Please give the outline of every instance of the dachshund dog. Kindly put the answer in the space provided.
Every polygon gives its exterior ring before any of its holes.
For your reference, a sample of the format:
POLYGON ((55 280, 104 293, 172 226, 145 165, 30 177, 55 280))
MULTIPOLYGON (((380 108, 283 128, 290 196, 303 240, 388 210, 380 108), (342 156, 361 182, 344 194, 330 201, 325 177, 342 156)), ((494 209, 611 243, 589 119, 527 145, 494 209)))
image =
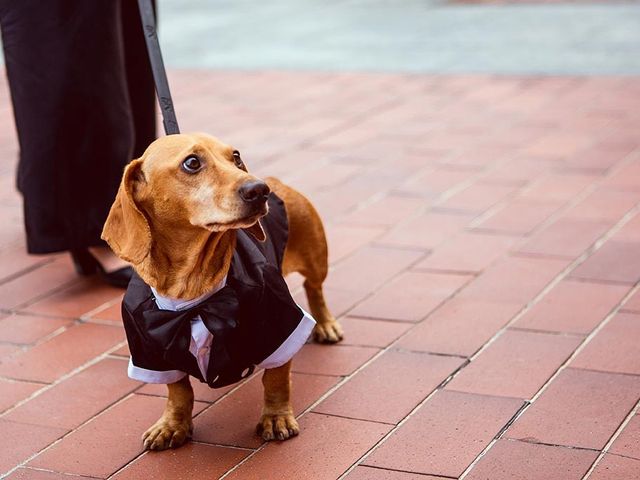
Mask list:
MULTIPOLYGON (((328 271, 327 243, 321 219, 309 200, 297 191, 273 178, 263 181, 250 174, 237 151, 212 136, 197 133, 165 136, 153 142, 139 159, 133 160, 126 168, 115 200, 104 227, 102 237, 119 257, 131 263, 142 285, 146 284, 157 295, 150 300, 163 296, 185 302, 200 298, 215 290, 228 277, 241 232, 248 238, 247 232, 262 242, 269 242, 269 229, 265 227, 269 208, 268 197, 278 197, 283 204, 288 228, 279 277, 297 271, 305 278, 304 287, 314 321, 313 336, 317 342, 334 343, 342 339, 342 328, 326 307, 322 286, 328 271)), ((162 417, 143 434, 145 448, 159 450, 181 446, 192 434, 193 391, 187 374, 157 383, 168 383, 168 399, 162 417)), ((291 359, 282 365, 265 369, 262 379, 264 390, 264 405, 256 431, 265 440, 283 440, 298 434, 299 430, 290 402, 291 359)), ((132 341, 127 330, 130 348, 132 341)))

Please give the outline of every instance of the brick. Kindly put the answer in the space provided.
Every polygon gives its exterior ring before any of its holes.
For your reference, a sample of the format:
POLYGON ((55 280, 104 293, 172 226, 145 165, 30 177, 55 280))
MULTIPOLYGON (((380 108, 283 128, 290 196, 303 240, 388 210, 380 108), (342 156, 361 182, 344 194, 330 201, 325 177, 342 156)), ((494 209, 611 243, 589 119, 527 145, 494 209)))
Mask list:
MULTIPOLYGON (((364 297, 368 294, 364 291, 355 286, 360 291, 354 291, 342 288, 333 288, 324 286, 323 290, 326 302, 330 310, 334 317, 339 318, 347 312, 364 297)), ((309 311, 306 295, 302 288, 292 295, 295 301, 303 308, 309 311)))
POLYGON ((556 202, 544 202, 525 200, 514 200, 488 217, 477 225, 474 230, 487 232, 491 232, 514 235, 527 235, 557 211, 561 205, 556 202))
POLYGON ((515 192, 516 188, 512 186, 480 183, 474 183, 474 184, 455 194, 439 205, 439 207, 476 213, 482 213, 509 196, 515 192))
MULTIPOLYGON (((506 268, 491 290, 490 273, 510 255, 488 240, 507 243, 532 234, 538 256, 566 255, 572 259, 602 224, 611 228, 640 201, 638 158, 626 155, 640 145, 637 134, 640 89, 634 78, 495 78, 490 75, 449 77, 263 72, 245 73, 169 72, 179 98, 190 98, 182 107, 183 128, 211 131, 240 147, 253 172, 280 174, 308 192, 327 221, 332 267, 325 291, 333 314, 341 315, 406 271, 475 272, 483 279, 486 296, 473 297, 477 283, 468 285, 417 324, 353 318, 344 321, 347 338, 340 347, 309 346, 293 364, 320 373, 311 387, 296 379, 294 396, 310 392, 307 404, 323 395, 319 383, 339 380, 326 372, 347 375, 397 339, 402 348, 413 341, 415 350, 471 356, 530 301, 529 269, 506 268), (453 215, 449 207, 482 211, 490 205, 495 209, 485 220, 474 215, 453 215), (498 209, 493 202, 508 199, 500 194, 517 188, 529 191, 498 209), (216 100, 216 116, 204 112, 210 100, 216 100), (360 226, 334 222, 351 216, 360 226), (393 241, 399 248, 375 247, 393 241), (562 221, 572 225, 555 230, 562 221)), ((66 254, 38 257, 25 255, 21 200, 14 187, 17 148, 5 78, 0 80, 0 109, 5 114, 0 146, 0 213, 5 222, 0 237, 0 309, 23 315, 31 303, 49 318, 54 310, 75 319, 93 309, 91 322, 121 326, 118 295, 97 309, 82 288, 96 281, 77 277, 66 254), (64 301, 62 294, 75 284, 82 302, 64 301)), ((298 439, 282 444, 271 444, 257 454, 250 471, 260 478, 336 478, 357 464, 381 437, 367 434, 370 425, 387 430, 388 425, 312 413, 302 417, 303 433, 298 439), (323 418, 323 429, 304 423, 316 417, 323 418)), ((636 283, 587 278, 588 282, 566 281, 595 287, 563 294, 547 311, 536 306, 516 324, 518 328, 588 334, 619 301, 609 287, 627 291, 636 283)), ((131 449, 122 454, 121 445, 112 446, 146 410, 158 410, 134 430, 137 449, 141 432, 160 414, 166 392, 164 386, 140 386, 140 410, 123 411, 113 428, 107 422, 61 456, 60 465, 99 465, 106 459, 117 470, 139 454, 131 449), (95 461, 86 457, 99 446, 95 461)), ((166 475, 217 478, 237 460, 225 457, 225 452, 249 452, 198 443, 183 450, 139 457, 123 471, 143 479, 166 475)), ((551 470, 559 465, 569 468, 585 450, 520 442, 527 455, 508 457, 513 477, 529 464, 524 477, 549 472, 546 478, 572 478, 551 470), (540 452, 568 452, 572 455, 540 463, 540 452)), ((21 357, 33 348, 18 346, 41 342, 54 331, 4 321, 7 315, 0 313, 0 362, 10 355, 21 357)), ((477 446, 466 437, 470 425, 487 420, 477 413, 450 437, 464 443, 443 456, 440 443, 413 442, 417 462, 433 451, 461 466, 449 473, 455 477, 468 462, 459 462, 459 455, 475 456, 487 443, 477 446)), ((395 469, 359 465, 348 475, 352 478, 429 478, 421 473, 400 471, 411 465, 400 450, 395 469)), ((239 408, 235 413, 230 400, 218 423, 231 432, 244 427, 251 436, 256 419, 239 408)), ((640 225, 633 218, 612 240, 636 245, 640 239, 640 225)), ((573 411, 591 405, 593 395, 588 384, 565 412, 571 428, 573 411)), ((224 402, 222 392, 196 384, 196 398, 217 405, 224 402)), ((69 476, 22 466, 11 477, 27 472, 34 478, 57 479, 69 476)), ((585 412, 585 432, 593 418, 612 425, 609 413, 585 412)), ((74 344, 63 344, 56 355, 68 356, 87 342, 84 337, 74 344)), ((396 391, 380 410, 418 389, 419 385, 396 391)), ((632 470, 612 470, 605 478, 639 478, 632 470)), ((615 397, 629 390, 615 382, 605 390, 615 397)), ((128 351, 124 344, 108 360, 122 362, 128 351)), ((564 417, 556 417, 547 430, 565 430, 564 417)), ((602 462, 634 462, 617 454, 606 455, 602 462)), ((38 363, 45 371, 58 360, 49 356, 38 363)), ((478 464, 479 469, 503 443, 501 439, 478 464)), ((90 421, 78 431, 110 414, 117 404, 90 421)), ((431 422, 421 424, 421 435, 432 434, 431 422)), ((565 283, 565 279, 542 298, 539 306, 565 283)), ((447 404, 441 410, 454 417, 459 412, 447 404)), ((494 436, 499 427, 494 423, 484 438, 494 436)), ((625 308, 640 312, 632 299, 625 308)), ((617 413, 620 405, 610 401, 609 409, 617 413)), ((538 269, 532 268, 531 278, 538 283, 538 269)), ((254 393, 258 406, 262 395, 258 387, 254 393)), ((415 419, 411 417, 390 441, 415 419)), ((302 278, 291 281, 299 291, 302 278)), ((495 468, 488 476, 501 478, 495 468)), ((596 400, 605 394, 595 388, 596 400)))
POLYGON ((471 276, 467 275, 421 272, 405 272, 388 283, 370 297, 366 299, 350 311, 350 315, 416 322, 423 318, 470 280, 471 276))
POLYGON ((515 323, 513 327, 536 330, 582 334, 587 335, 606 317, 623 298, 629 289, 627 286, 566 280, 562 280, 523 316, 515 323))
POLYGON ((105 284, 103 281, 96 277, 89 277, 57 292, 41 300, 31 304, 25 309, 33 313, 51 315, 70 318, 78 318, 87 313, 121 296, 122 290, 105 284))
POLYGON ((640 375, 640 358, 637 347, 637 341, 640 336, 640 315, 628 313, 620 313, 613 317, 591 340, 571 363, 571 367, 610 372, 624 373, 640 375))
POLYGON ((317 193, 309 196, 312 201, 314 206, 322 218, 338 218, 346 214, 355 208, 365 198, 371 197, 375 189, 370 187, 357 189, 343 184, 329 191, 317 193))
POLYGON ((471 300, 456 297, 445 304, 418 325, 398 342, 397 346, 411 350, 466 356, 471 356, 520 311, 521 304, 497 303, 471 300))
POLYGON ((531 199, 548 202, 549 201, 565 202, 571 199, 577 195, 596 180, 597 176, 590 174, 551 174, 546 177, 541 178, 528 187, 520 196, 523 199, 531 199))
POLYGON ((523 245, 517 248, 518 252, 537 255, 557 256, 574 259, 580 256, 602 236, 608 231, 609 227, 608 223, 595 222, 583 220, 577 220, 562 218, 535 234, 523 245))
POLYGON ((467 170, 457 170, 449 168, 435 167, 424 172, 410 177, 402 184, 394 189, 394 191, 430 199, 434 199, 438 197, 442 194, 457 187, 472 176, 474 172, 467 170))
POLYGON ((299 272, 293 272, 284 277, 290 292, 295 292, 296 294, 298 290, 303 290, 303 284, 305 279, 299 272))
POLYGON ((623 144, 614 144, 598 142, 596 144, 584 150, 573 156, 566 159, 564 163, 570 168, 586 169, 603 172, 608 170, 621 161, 635 148, 635 145, 627 143, 623 144))
POLYGON ((44 386, 36 383, 18 381, 0 378, 0 413, 10 408, 19 402, 27 398, 44 386))
POLYGON ((325 227, 329 249, 329 255, 330 263, 333 264, 347 257, 362 247, 368 244, 384 232, 384 228, 377 227, 334 224, 326 224, 325 227))
POLYGON ((530 399, 568 358, 582 340, 581 338, 548 334, 507 330, 491 344, 453 379, 446 387, 448 389, 473 393, 508 397, 530 399))
POLYGON ((24 350, 24 348, 17 345, 9 344, 0 344, 0 369, 3 362, 7 361, 10 357, 24 350))
POLYGON ((39 382, 52 382, 61 376, 79 367, 96 356, 103 353, 124 340, 124 333, 121 328, 92 324, 76 325, 44 342, 24 352, 15 355, 0 364, 0 374, 8 377, 39 382))
POLYGON ((359 293, 368 293, 383 284, 389 279, 405 269, 416 261, 423 255, 419 252, 379 247, 363 247, 338 265, 336 269, 331 271, 326 282, 326 286, 335 289, 359 293))
POLYGON ((637 413, 630 420, 610 447, 608 452, 613 454, 631 457, 636 459, 640 459, 640 417, 637 413))
POLYGON ((42 316, 22 315, 18 315, 14 314, 0 320, 0 341, 22 344, 31 344, 48 335, 53 333, 59 329, 71 325, 73 320, 56 318, 50 318, 42 316))
POLYGON ((625 242, 636 242, 640 241, 640 215, 634 214, 631 219, 622 226, 615 234, 612 238, 613 240, 625 242))
POLYGON ((3 284, 0 293, 0 308, 12 309, 28 302, 33 299, 43 296, 52 291, 59 288, 63 285, 79 281, 77 275, 73 270, 70 260, 66 258, 59 258, 40 267, 3 284))
MULTIPOLYGON (((70 476, 60 473, 21 467, 5 478, 8 480, 70 480, 70 476)), ((84 476, 83 478, 92 479, 96 477, 88 477, 84 476)))
MULTIPOLYGON (((8 480, 70 480, 70 476, 60 473, 21 467, 23 468, 16 469, 12 474, 4 478, 8 480)), ((96 477, 82 477, 91 479, 96 477)))
POLYGON ((614 455, 606 454, 596 467, 589 477, 590 480, 597 480, 628 479, 630 480, 640 478, 640 459, 621 457, 614 455))
MULTIPOLYGON (((77 475, 105 478, 131 461, 143 451, 141 436, 160 416, 164 408, 164 400, 156 397, 133 395, 80 427, 60 441, 28 462, 28 466, 77 475)), ((200 409, 202 405, 197 405, 196 410, 200 409)))
POLYGON ((115 480, 137 480, 145 478, 151 479, 156 478, 219 478, 230 469, 249 455, 251 451, 194 443, 189 443, 178 449, 161 452, 147 452, 111 478, 115 480))
POLYGON ((561 158, 570 156, 579 152, 588 145, 589 140, 585 139, 574 133, 559 131, 560 132, 549 133, 533 143, 526 148, 526 153, 533 155, 546 156, 554 158, 561 158))
POLYGON ((565 213, 566 217, 597 222, 607 222, 612 225, 621 219, 627 212, 633 208, 640 199, 639 193, 612 190, 604 188, 597 188, 565 213))
MULTIPOLYGON (((301 175, 297 175, 292 181, 296 188, 303 192, 309 193, 313 191, 326 191, 330 190, 338 185, 347 181, 355 175, 360 174, 364 167, 357 165, 342 164, 338 162, 325 163, 323 162, 316 162, 311 170, 305 172, 301 175)), ((281 177, 282 180, 288 181, 287 177, 281 177)))
POLYGON ((346 225, 353 226, 363 225, 377 227, 389 227, 409 218, 421 208, 425 206, 424 200, 416 198, 388 195, 365 205, 342 218, 340 221, 346 225))
POLYGON ((345 478, 349 480, 438 480, 443 478, 441 477, 436 477, 428 475, 418 475, 411 473, 384 469, 362 466, 358 466, 348 474, 345 478))
POLYGON ((271 442, 264 448, 228 476, 229 480, 238 479, 247 480, 264 479, 265 472, 277 472, 278 478, 337 478, 374 445, 391 429, 389 425, 310 413, 300 419, 301 435, 283 443, 271 442))
POLYGON ((539 157, 532 157, 519 155, 510 161, 503 164, 499 165, 492 169, 483 176, 483 181, 490 183, 491 182, 507 184, 523 185, 537 179, 544 174, 556 166, 556 162, 549 160, 545 160, 539 157))
POLYGON ((522 257, 506 257, 490 267, 463 289, 459 296, 466 299, 524 304, 531 300, 539 293, 559 274, 567 267, 569 261, 559 259, 522 257))
POLYGON ((636 191, 640 190, 640 162, 636 160, 628 164, 619 169, 614 173, 602 182, 602 185, 611 188, 624 191, 636 191))
POLYGON ((48 260, 40 256, 30 255, 26 254, 26 246, 22 242, 9 246, 4 246, 0 251, 0 280, 4 280, 10 277, 17 276, 26 271, 46 264, 48 260))
POLYGON ((462 365, 462 358, 438 356, 428 354, 389 350, 375 360, 340 387, 313 410, 317 412, 346 417, 389 423, 397 423, 403 418, 443 381, 462 365))
POLYGON ((470 232, 463 232, 437 248, 423 260, 416 264, 414 268, 421 269, 464 272, 481 272, 504 254, 513 243, 514 239, 506 236, 486 235, 470 232))
POLYGON ((612 239, 608 241, 598 250, 588 258, 571 273, 570 277, 587 280, 615 282, 629 284, 633 284, 640 280, 640 245, 638 242, 618 241, 612 239))
POLYGON ((123 346, 116 350, 111 353, 111 355, 115 356, 119 356, 129 358, 130 356, 130 352, 127 344, 125 343, 123 346))
POLYGON ((465 478, 471 480, 545 480, 553 478, 567 480, 581 480, 599 454, 595 451, 572 449, 554 446, 531 444, 523 442, 507 440, 499 440, 480 460, 465 478))
POLYGON ((137 388, 139 384, 126 376, 127 363, 123 360, 105 359, 97 363, 59 383, 10 412, 5 418, 17 422, 62 428, 68 430, 75 428, 137 388), (101 388, 95 387, 98 382, 101 388))
POLYGON ((380 244, 400 247, 422 249, 432 249, 462 230, 471 222, 473 215, 460 215, 432 212, 428 212, 392 229, 388 233, 377 240, 380 244))
POLYGON ((378 320, 374 320, 351 317, 346 317, 339 320, 344 330, 345 336, 340 345, 368 346, 382 348, 386 347, 399 337, 412 326, 406 323, 378 320))
MULTIPOLYGON (((345 192, 361 192, 365 195, 356 195, 356 199, 360 202, 364 201, 368 203, 366 194, 370 194, 373 192, 384 192, 388 189, 390 184, 396 184, 403 180, 417 168, 421 168, 424 165, 418 164, 414 161, 412 164, 406 165, 399 163, 390 168, 388 164, 364 161, 360 161, 361 168, 359 173, 341 184, 336 186, 333 190, 338 190, 343 187, 345 192)), ((377 145, 382 149, 387 149, 390 151, 398 147, 398 142, 393 141, 389 142, 381 142, 377 145)), ((373 202, 377 201, 380 193, 370 197, 373 202)), ((383 206, 380 210, 385 212, 388 210, 383 206)), ((371 142, 368 147, 375 146, 375 143, 371 142)), ((422 204, 420 203, 414 203, 419 208, 422 204)), ((341 163, 344 161, 339 159, 336 162, 341 163)))
MULTIPOLYGON (((445 128, 441 128, 436 130, 431 130, 428 135, 421 139, 420 144, 429 149, 440 149, 451 148, 453 144, 460 148, 464 148, 468 151, 475 148, 479 142, 475 141, 472 135, 469 135, 469 132, 452 132, 445 128)), ((464 165, 464 160, 462 160, 458 163, 464 165)), ((442 160, 447 160, 448 156, 442 160)))
POLYGON ((640 379, 632 376, 573 369, 569 368, 561 372, 541 395, 506 432, 505 437, 532 442, 596 449, 602 449, 640 397, 640 379))
POLYGON ((314 374, 340 376, 345 376, 350 374, 362 365, 377 353, 379 349, 370 347, 339 345, 306 344, 303 348, 294 358, 292 362, 292 370, 296 372, 314 374))
POLYGON ((496 147, 492 146, 490 140, 485 136, 486 126, 481 124, 470 125, 466 128, 462 123, 462 119, 459 119, 460 124, 452 126, 453 128, 460 127, 462 135, 468 136, 472 131, 477 132, 481 132, 487 142, 487 146, 480 146, 467 150, 463 149, 460 153, 443 157, 440 163, 449 166, 463 168, 480 168, 484 169, 501 163, 508 154, 508 149, 500 144, 496 147))
POLYGON ((25 461, 30 457, 54 442, 65 434, 66 430, 41 426, 24 424, 9 421, 5 419, 0 419, 0 429, 3 433, 0 436, 0 449, 3 453, 0 457, 0 475, 4 474, 21 463, 25 461))
POLYGON ((430 399, 405 423, 388 439, 362 462, 370 466, 457 478, 509 421, 522 405, 521 401, 513 399, 485 396, 449 391, 440 391, 430 399))
MULTIPOLYGON (((260 416, 263 403, 263 387, 260 379, 262 375, 257 375, 238 389, 217 403, 195 418, 194 423, 194 440, 202 442, 248 448, 256 448, 263 443, 262 439, 256 435, 255 428, 260 416)), ((298 415, 338 382, 337 377, 310 375, 294 373, 292 377, 292 403, 294 414, 298 415)))
POLYGON ((99 321, 102 323, 108 323, 116 325, 122 325, 122 318, 121 309, 122 301, 118 300, 110 304, 106 304, 103 306, 104 308, 99 307, 96 311, 89 316, 90 319, 99 321))

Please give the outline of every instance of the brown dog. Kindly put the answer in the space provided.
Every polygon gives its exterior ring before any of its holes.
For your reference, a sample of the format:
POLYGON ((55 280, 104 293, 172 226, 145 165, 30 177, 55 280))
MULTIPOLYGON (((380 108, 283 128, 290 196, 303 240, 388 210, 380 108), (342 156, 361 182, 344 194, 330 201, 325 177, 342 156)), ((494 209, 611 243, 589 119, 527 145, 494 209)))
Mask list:
MULTIPOLYGON (((245 229, 258 238, 265 239, 258 219, 267 213, 264 201, 257 209, 252 195, 257 188, 261 196, 273 190, 284 202, 289 226, 289 234, 282 264, 282 273, 298 272, 305 277, 304 285, 311 312, 317 323, 313 331, 316 342, 337 343, 342 337, 341 327, 328 310, 323 296, 322 285, 328 271, 326 238, 321 220, 311 203, 300 193, 272 178, 265 183, 248 173, 237 150, 206 134, 182 134, 162 137, 151 144, 140 159, 132 161, 126 169, 117 196, 103 230, 103 237, 118 256, 131 263, 140 277, 161 295, 184 300, 194 299, 210 291, 228 272, 234 250, 236 229, 245 229)), ((180 446, 190 437, 192 429, 193 390, 187 377, 168 385, 168 399, 163 416, 143 435, 144 447, 157 450, 180 446)), ((262 380, 264 387, 264 407, 257 429, 262 438, 283 440, 298 434, 298 425, 293 415, 290 399, 290 361, 280 367, 264 371, 262 380)))

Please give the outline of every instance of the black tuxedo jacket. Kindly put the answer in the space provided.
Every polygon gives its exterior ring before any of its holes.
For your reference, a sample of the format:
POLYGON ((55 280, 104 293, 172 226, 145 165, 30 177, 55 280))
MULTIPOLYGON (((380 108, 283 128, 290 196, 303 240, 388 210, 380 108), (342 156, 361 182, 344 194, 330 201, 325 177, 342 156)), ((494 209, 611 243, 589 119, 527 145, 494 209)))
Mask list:
POLYGON ((202 302, 188 309, 179 311, 162 310, 157 307, 151 288, 137 275, 132 278, 122 303, 122 314, 133 365, 138 368, 155 372, 183 371, 215 388, 232 384, 251 374, 256 365, 278 349, 302 321, 304 313, 292 298, 281 273, 282 260, 288 236, 288 224, 283 202, 273 192, 269 199, 269 213, 261 221, 267 237, 267 242, 259 242, 241 230, 237 230, 237 242, 226 284, 222 289, 202 302), (195 357, 188 351, 191 340, 191 320, 199 315, 213 336, 206 378, 202 375, 195 357))

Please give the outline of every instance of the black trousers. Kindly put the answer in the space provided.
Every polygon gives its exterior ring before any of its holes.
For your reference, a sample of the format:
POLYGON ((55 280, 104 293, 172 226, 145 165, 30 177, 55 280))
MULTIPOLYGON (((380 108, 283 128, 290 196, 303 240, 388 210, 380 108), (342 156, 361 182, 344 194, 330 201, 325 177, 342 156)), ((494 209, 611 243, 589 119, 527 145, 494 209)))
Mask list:
POLYGON ((5 59, 20 148, 17 185, 23 196, 28 252, 47 253, 101 245, 100 234, 126 164, 140 155, 156 135, 154 87, 136 0, 0 0, 0 21, 5 59))

